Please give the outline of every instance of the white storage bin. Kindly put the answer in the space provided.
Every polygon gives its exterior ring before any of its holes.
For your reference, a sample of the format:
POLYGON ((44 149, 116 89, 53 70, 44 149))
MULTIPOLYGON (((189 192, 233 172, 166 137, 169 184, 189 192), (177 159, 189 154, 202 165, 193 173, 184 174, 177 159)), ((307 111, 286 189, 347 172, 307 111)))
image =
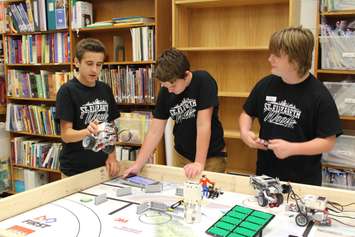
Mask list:
POLYGON ((337 138, 336 143, 332 151, 325 153, 323 153, 322 160, 323 163, 345 167, 355 168, 355 136, 342 135, 337 138))
POLYGON ((322 7, 321 9, 329 11, 336 11, 351 10, 355 10, 355 1, 353 0, 322 0, 322 7))
POLYGON ((324 85, 327 87, 334 99, 338 110, 340 115, 351 116, 355 116, 355 83, 339 82, 324 82, 324 85))
POLYGON ((133 113, 121 113, 121 117, 116 120, 115 123, 118 129, 119 134, 118 137, 118 141, 120 142, 132 144, 142 144, 147 133, 150 125, 151 119, 147 118, 146 116, 133 113))
POLYGON ((321 50, 321 69, 355 69, 355 36, 320 36, 321 50))

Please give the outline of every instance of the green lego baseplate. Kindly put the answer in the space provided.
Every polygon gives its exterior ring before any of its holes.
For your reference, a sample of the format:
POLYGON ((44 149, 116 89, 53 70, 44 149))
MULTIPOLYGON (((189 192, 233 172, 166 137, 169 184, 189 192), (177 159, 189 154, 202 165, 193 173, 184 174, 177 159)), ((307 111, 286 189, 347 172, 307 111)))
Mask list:
POLYGON ((262 235, 262 231, 266 226, 274 217, 275 215, 268 213, 237 205, 232 208, 216 222, 210 227, 206 231, 206 233, 213 236, 222 237, 249 237, 260 236, 262 235))

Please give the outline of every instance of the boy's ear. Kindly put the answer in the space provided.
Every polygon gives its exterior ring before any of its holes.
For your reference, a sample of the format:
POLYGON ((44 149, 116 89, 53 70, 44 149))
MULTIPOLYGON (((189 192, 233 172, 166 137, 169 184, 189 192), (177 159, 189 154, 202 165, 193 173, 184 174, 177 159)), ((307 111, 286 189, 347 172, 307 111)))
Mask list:
POLYGON ((80 60, 79 62, 78 58, 75 57, 74 59, 74 63, 77 68, 79 68, 80 64, 80 60))

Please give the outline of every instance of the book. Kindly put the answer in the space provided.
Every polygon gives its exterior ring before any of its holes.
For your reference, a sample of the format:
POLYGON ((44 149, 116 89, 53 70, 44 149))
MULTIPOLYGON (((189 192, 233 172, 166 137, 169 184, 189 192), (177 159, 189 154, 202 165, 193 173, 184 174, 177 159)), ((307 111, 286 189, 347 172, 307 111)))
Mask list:
POLYGON ((154 23, 155 21, 156 20, 152 17, 136 16, 131 16, 129 17, 124 17, 116 18, 112 18, 112 22, 115 24, 126 23, 130 23, 134 24, 141 23, 154 23))
POLYGON ((97 22, 90 24, 86 25, 87 28, 91 28, 102 27, 106 27, 111 26, 114 24, 110 21, 104 21, 102 22, 97 22))
POLYGON ((67 27, 67 14, 65 2, 64 0, 56 0, 55 9, 55 21, 56 29, 66 29, 67 27))

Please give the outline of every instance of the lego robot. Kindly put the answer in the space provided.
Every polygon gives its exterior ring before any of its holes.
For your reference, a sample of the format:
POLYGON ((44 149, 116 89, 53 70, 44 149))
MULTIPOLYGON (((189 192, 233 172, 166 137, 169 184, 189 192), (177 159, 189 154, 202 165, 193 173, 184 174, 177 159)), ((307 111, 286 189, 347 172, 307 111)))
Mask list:
POLYGON ((256 196, 259 206, 264 207, 268 205, 271 207, 277 207, 283 203, 283 197, 282 193, 284 193, 284 189, 277 178, 276 179, 265 175, 261 175, 263 176, 251 176, 250 179, 250 183, 255 190, 257 191, 257 195, 256 196))
POLYGON ((106 122, 104 122, 98 125, 99 129, 99 131, 96 135, 92 134, 88 136, 85 137, 82 142, 84 149, 92 150, 95 152, 97 152, 101 150, 106 153, 108 154, 112 152, 114 150, 116 141, 117 141, 117 130, 112 123, 106 122))
POLYGON ((296 211, 300 212, 295 216, 295 221, 297 225, 302 227, 307 225, 310 221, 312 221, 316 224, 326 226, 330 226, 331 224, 331 219, 329 216, 328 210, 326 206, 327 206, 327 199, 324 197, 317 196, 313 195, 305 195, 302 200, 297 203, 298 210, 296 211))

